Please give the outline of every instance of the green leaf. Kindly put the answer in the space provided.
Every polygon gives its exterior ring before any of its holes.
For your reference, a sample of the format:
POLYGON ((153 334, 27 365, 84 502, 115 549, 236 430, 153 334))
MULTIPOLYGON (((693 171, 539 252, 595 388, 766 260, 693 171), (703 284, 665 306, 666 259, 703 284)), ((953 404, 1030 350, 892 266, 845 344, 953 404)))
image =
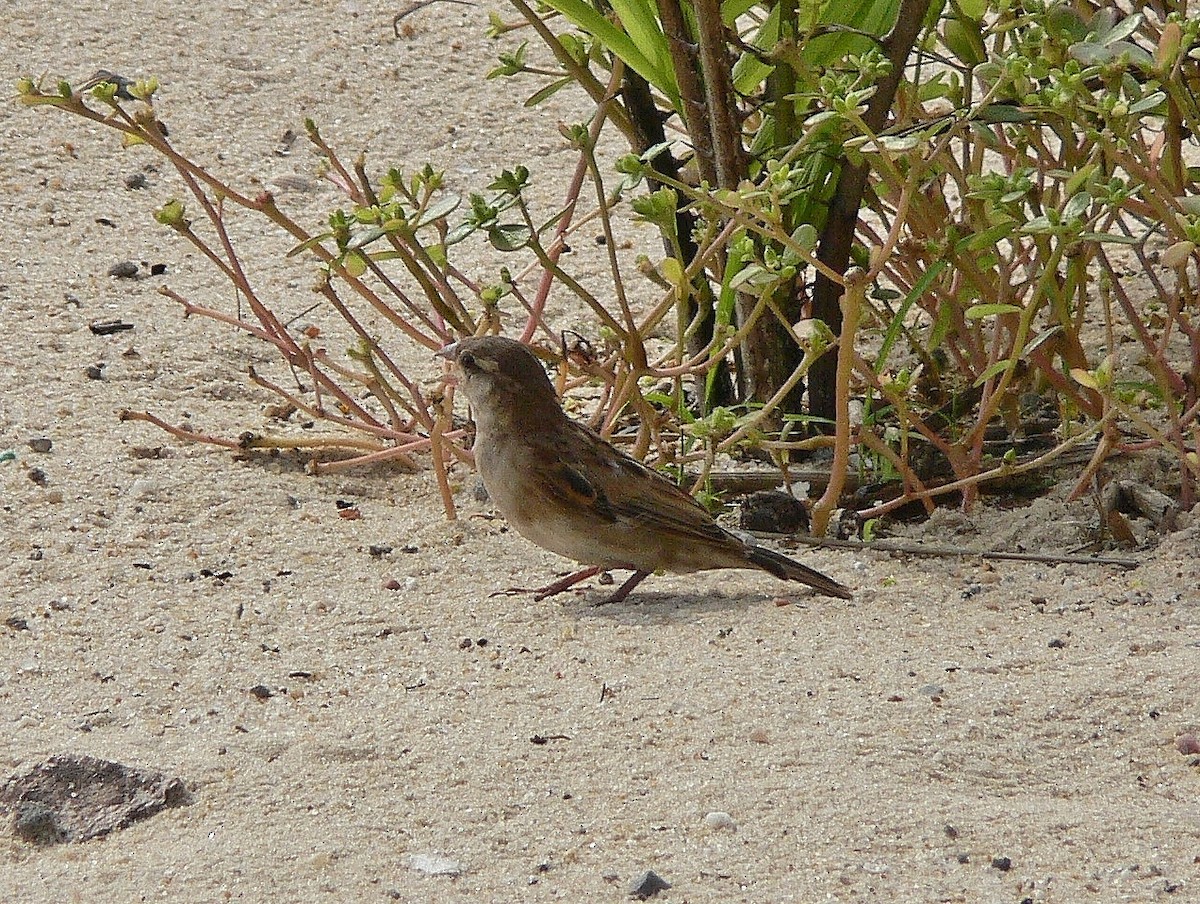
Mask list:
POLYGON ((611 6, 617 14, 621 24, 640 51, 653 63, 657 70, 665 74, 669 74, 670 84, 674 86, 674 70, 667 41, 657 17, 657 10, 653 4, 642 0, 610 0, 611 6))
POLYGON ((1095 390, 1099 388, 1099 384, 1091 372, 1081 368, 1073 368, 1069 371, 1072 378, 1085 387, 1091 389, 1095 390))
MULTIPOLYGON (((746 52, 736 61, 732 71, 734 87, 738 94, 745 96, 755 91, 767 77, 774 67, 761 61, 756 55, 746 52)), ((770 49, 779 41, 779 27, 780 5, 776 3, 750 40, 751 45, 770 49)))
POLYGON ((811 253, 815 249, 820 237, 816 227, 811 223, 806 222, 800 224, 793 232, 791 236, 792 240, 803 249, 811 253))
MULTIPOLYGON (((652 32, 657 30, 655 21, 653 29, 645 19, 654 20, 646 4, 641 11, 633 10, 629 18, 622 17, 622 23, 629 32, 624 31, 595 9, 582 0, 547 0, 547 5, 559 12, 577 27, 598 39, 605 48, 617 56, 649 82, 672 99, 679 97, 673 69, 669 64, 665 39, 662 39, 662 59, 659 58, 659 50, 653 46, 652 32), (638 42, 645 42, 651 51, 649 57, 638 42)), ((633 5, 627 0, 613 4, 614 8, 633 5)))
POLYGON ((975 253, 988 248, 993 248, 1001 241, 1011 237, 1016 229, 1016 220, 1007 219, 984 231, 966 236, 957 242, 955 248, 955 253, 975 253))
POLYGON ((1012 304, 992 303, 972 305, 965 312, 964 316, 969 320, 976 320, 1011 313, 1020 313, 1021 308, 1012 304))
POLYGON ((930 330, 929 338, 926 345, 928 351, 932 352, 940 348, 949 332, 953 318, 954 306, 950 304, 942 304, 938 306, 937 316, 930 330))
POLYGON ((287 252, 286 257, 293 257, 320 244, 334 236, 329 231, 313 236, 293 248, 287 252))
POLYGON ((728 286, 730 290, 735 291, 748 283, 757 284, 761 284, 763 275, 770 273, 760 265, 749 263, 737 272, 732 278, 728 280, 728 286))
POLYGON ((450 246, 459 243, 476 231, 477 227, 474 223, 468 221, 460 224, 449 232, 445 240, 445 245, 450 246))
POLYGON ((427 254, 437 267, 444 269, 448 262, 446 246, 438 242, 438 244, 426 245, 425 248, 427 254))
POLYGON ((1005 360, 996 362, 990 366, 974 381, 973 386, 978 387, 993 377, 1013 367, 1016 362, 1012 359, 1005 360))
POLYGON ((1097 39, 1106 44, 1110 45, 1131 36, 1142 24, 1143 18, 1142 13, 1135 13, 1126 17, 1105 32, 1097 35, 1097 39))
POLYGON ((1113 49, 1103 44, 1089 41, 1074 43, 1067 50, 1073 58, 1086 66, 1104 64, 1115 58, 1116 54, 1113 49))
POLYGON ((969 67, 973 67, 983 62, 988 56, 983 40, 980 25, 977 20, 966 18, 953 18, 946 21, 943 27, 943 39, 946 46, 959 60, 969 67))
POLYGON ((1072 196, 1065 206, 1062 215, 1064 220, 1068 220, 1078 218, 1083 216, 1092 202, 1092 197, 1088 192, 1084 191, 1072 196))
POLYGON ((1083 167, 1070 176, 1067 181, 1065 186, 1065 190, 1068 195, 1075 195, 1083 185, 1089 181, 1099 168, 1099 163, 1092 163, 1083 167))
POLYGON ((361 276, 368 270, 368 264, 366 258, 360 253, 356 251, 350 251, 343 258, 343 265, 349 276, 356 278, 361 276))
POLYGON ((488 236, 491 243, 498 251, 509 252, 519 250, 527 245, 532 236, 532 230, 524 224, 510 224, 508 225, 494 225, 487 230, 488 236))
POLYGON ((560 90, 575 81, 574 77, 568 76, 553 81, 546 85, 525 100, 524 105, 527 109, 536 106, 555 94, 560 90))
POLYGON ((436 221, 444 218, 460 206, 462 199, 459 195, 444 195, 428 207, 421 215, 420 219, 413 228, 418 229, 436 221))
POLYGON ((988 104, 974 111, 971 118, 980 122, 991 124, 1028 122, 1037 118, 1035 113, 1010 103, 999 102, 988 104))
POLYGON ((760 0, 726 0, 721 5, 721 16, 723 23, 727 26, 733 26, 739 17, 749 12, 760 0))
POLYGON ((665 279, 673 286, 678 290, 686 283, 685 272, 678 259, 671 257, 667 257, 662 262, 660 269, 665 279))
POLYGON ((1051 339, 1064 331, 1060 323, 1044 330, 1040 333, 1030 342, 1025 347, 1022 354, 1022 358, 1026 358, 1051 339))
POLYGON ((359 231, 354 233, 346 243, 346 249, 351 250, 360 248, 376 240, 386 234, 386 230, 381 227, 377 226, 369 229, 359 231))
POLYGON ((981 20, 987 11, 988 5, 988 0, 958 0, 956 5, 958 10, 964 15, 976 21, 981 20))
POLYGON ((1150 94, 1129 106, 1129 112, 1134 115, 1139 115, 1156 109, 1163 105, 1167 98, 1166 92, 1157 91, 1150 94))
POLYGON ((1091 241, 1114 244, 1135 245, 1140 245, 1145 239, 1134 236, 1130 236, 1118 233, 1082 232, 1079 237, 1081 241, 1091 241))
POLYGON ((881 372, 892 347, 898 338, 903 326, 908 311, 914 303, 921 298, 940 273, 950 264, 944 259, 938 261, 926 271, 914 285, 897 310, 895 315, 889 324, 880 349, 875 359, 874 372, 881 372))
POLYGON ((1055 232, 1055 228, 1046 215, 1042 215, 1028 221, 1020 230, 1021 233, 1028 234, 1051 234, 1055 232))

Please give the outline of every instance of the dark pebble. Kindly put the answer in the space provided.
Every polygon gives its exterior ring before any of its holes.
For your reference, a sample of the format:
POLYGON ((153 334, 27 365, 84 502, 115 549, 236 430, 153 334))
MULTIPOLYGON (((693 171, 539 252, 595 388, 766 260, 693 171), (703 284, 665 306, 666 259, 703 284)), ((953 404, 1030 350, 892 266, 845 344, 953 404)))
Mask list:
POLYGON ((268 686, 262 684, 258 684, 249 689, 249 693, 260 700, 267 700, 275 694, 268 686))
POLYGON ((92 321, 89 325, 89 330, 95 335, 101 336, 114 334, 120 332, 134 329, 134 325, 120 320, 107 320, 105 321, 92 321))
POLYGON ((133 279, 138 275, 138 265, 131 261, 121 261, 111 266, 108 271, 108 275, 118 278, 133 279))
POLYGON ((1048 647, 1054 649, 1062 649, 1066 647, 1066 642, 1059 638, 1053 638, 1048 642, 1048 647))
POLYGON ((393 547, 388 545, 372 544, 368 549, 370 556, 378 558, 390 553, 393 551, 393 547))
POLYGON ((778 491, 760 491, 747 496, 741 504, 739 525, 743 530, 777 533, 788 533, 807 532, 809 527, 809 512, 801 501, 786 493, 778 491))
POLYGON ((644 900, 672 887, 670 883, 665 880, 652 870, 648 870, 633 879, 630 884, 629 891, 630 896, 638 899, 644 900))
POLYGON ((87 841, 127 827, 139 820, 150 817, 164 809, 189 803, 190 796, 182 779, 88 756, 58 755, 35 765, 28 772, 12 776, 0 784, 0 811, 16 814, 11 824, 19 836, 38 844, 87 841))
POLYGON ((44 487, 49 484, 49 479, 46 473, 42 468, 30 468, 27 474, 28 478, 38 485, 44 487))
POLYGON ((1012 860, 1008 857, 1001 856, 999 857, 994 857, 991 862, 991 867, 1002 872, 1006 872, 1010 870, 1012 866, 1012 860))
POLYGON ((9 628, 15 631, 22 631, 29 630, 28 622, 24 617, 13 616, 5 619, 5 625, 9 628))
POLYGON ((124 177, 123 182, 125 186, 128 190, 137 190, 144 189, 147 185, 147 180, 144 173, 136 172, 138 173, 132 173, 124 177))
POLYGON ((27 443, 31 450, 38 453, 49 453, 53 447, 53 442, 50 438, 42 437, 28 439, 27 443))
POLYGON ((59 827, 53 811, 43 803, 36 801, 25 802, 19 809, 14 822, 15 833, 26 841, 43 846, 53 845, 65 840, 64 833, 59 827))
POLYGON ((98 363, 87 366, 85 373, 86 377, 91 380, 103 380, 103 372, 105 365, 102 363, 98 363))

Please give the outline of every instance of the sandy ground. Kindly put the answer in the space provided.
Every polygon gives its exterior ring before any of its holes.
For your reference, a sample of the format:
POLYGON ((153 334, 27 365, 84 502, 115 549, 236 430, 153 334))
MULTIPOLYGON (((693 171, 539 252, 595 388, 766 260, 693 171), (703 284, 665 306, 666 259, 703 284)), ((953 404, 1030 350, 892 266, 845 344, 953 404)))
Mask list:
MULTIPOLYGON (((1195 523, 1142 553, 1137 570, 807 552, 805 560, 856 588, 853 602, 817 599, 753 573, 653 578, 630 604, 592 609, 587 595, 560 601, 488 596, 495 588, 542 581, 564 565, 483 517, 462 474, 463 520, 445 523, 429 477, 381 470, 314 479, 289 460, 245 462, 115 418, 121 407, 144 407, 228 436, 261 423, 264 398, 239 376, 264 351, 214 325, 186 320, 155 292, 161 279, 117 280, 105 274, 120 259, 166 264, 170 285, 202 302, 230 305, 229 293, 188 248, 151 224, 149 211, 179 188, 151 169, 146 190, 128 191, 121 180, 150 161, 66 116, 4 104, 0 112, 0 447, 17 453, 0 467, 0 766, 10 775, 58 753, 84 753, 182 776, 193 800, 102 840, 40 849, 0 831, 0 901, 404 901, 625 900, 631 878, 650 868, 673 884, 663 901, 903 901, 1038 902, 1200 900, 1200 759, 1178 752, 1177 738, 1200 728, 1200 534, 1195 523), (132 332, 97 338, 87 323, 117 317, 136 324, 132 332), (364 518, 340 519, 337 500, 354 501, 364 518), (37 436, 54 442, 45 454, 26 445, 37 436)), ((314 217, 338 199, 314 179, 311 153, 275 156, 283 130, 313 115, 335 146, 412 168, 431 158, 469 188, 512 161, 559 173, 572 164, 546 121, 580 115, 569 98, 531 115, 512 86, 481 81, 494 57, 482 9, 446 5, 417 13, 413 39, 393 39, 390 9, 360 2, 73 3, 67 13, 7 7, 0 42, 6 84, 27 73, 84 79, 97 69, 159 76, 172 139, 244 185, 254 176, 314 217)), ((1096 528, 1094 510, 1050 497, 1021 512, 937 519, 926 534, 1039 549, 1070 545, 1096 528)), ((286 310, 307 307, 309 271, 277 262, 264 243, 263 277, 286 310)))

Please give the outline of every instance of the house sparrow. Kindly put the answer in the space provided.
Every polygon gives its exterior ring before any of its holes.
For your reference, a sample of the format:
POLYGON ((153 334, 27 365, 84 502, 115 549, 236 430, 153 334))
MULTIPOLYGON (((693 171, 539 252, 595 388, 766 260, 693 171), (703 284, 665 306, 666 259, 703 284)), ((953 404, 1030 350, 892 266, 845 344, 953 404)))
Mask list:
POLYGON ((591 567, 534 591, 539 600, 564 590, 586 578, 609 569, 633 570, 633 574, 606 602, 621 601, 653 571, 691 572, 719 568, 759 568, 781 579, 802 582, 827 595, 848 599, 852 596, 847 587, 787 557, 746 541, 720 526, 702 506, 666 478, 619 451, 594 432, 565 416, 546 371, 527 347, 509 338, 486 336, 454 342, 436 353, 456 364, 462 377, 457 381, 468 398, 476 426, 475 462, 493 504, 520 534, 541 547, 591 567))

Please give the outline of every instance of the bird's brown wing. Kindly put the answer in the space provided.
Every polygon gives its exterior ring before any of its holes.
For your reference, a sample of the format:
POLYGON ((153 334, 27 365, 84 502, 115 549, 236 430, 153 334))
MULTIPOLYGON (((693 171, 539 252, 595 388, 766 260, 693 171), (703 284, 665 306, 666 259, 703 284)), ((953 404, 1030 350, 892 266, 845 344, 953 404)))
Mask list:
POLYGON ((556 462, 544 475, 543 484, 547 493, 560 505, 586 512, 592 517, 605 522, 615 522, 618 517, 608 500, 607 495, 597 481, 591 479, 580 469, 564 462, 556 462))
POLYGON ((578 468, 560 464, 561 477, 559 482, 569 484, 580 500, 586 500, 594 516, 605 521, 624 521, 632 526, 650 531, 675 535, 682 542, 727 543, 736 542, 699 503, 664 476, 626 455, 585 427, 572 421, 569 461, 578 462, 578 468))

